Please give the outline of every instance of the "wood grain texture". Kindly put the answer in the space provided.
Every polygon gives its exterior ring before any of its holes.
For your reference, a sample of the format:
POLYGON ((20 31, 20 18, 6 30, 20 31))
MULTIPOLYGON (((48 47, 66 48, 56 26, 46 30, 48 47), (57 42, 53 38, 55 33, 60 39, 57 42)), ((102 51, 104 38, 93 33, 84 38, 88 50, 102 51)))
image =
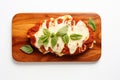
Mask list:
POLYGON ((85 62, 95 61, 99 60, 99 59, 101 55, 101 20, 99 15, 95 13, 18 13, 20 14, 16 14, 13 18, 12 23, 12 54, 13 58, 17 61, 24 62, 67 62, 65 61, 72 62, 78 62, 87 61, 85 62), (37 23, 43 21, 44 19, 48 19, 52 17, 57 18, 55 17, 61 16, 67 14, 69 14, 76 18, 78 18, 87 23, 89 18, 90 18, 90 17, 94 19, 96 23, 97 29, 94 33, 95 38, 96 42, 96 44, 95 44, 93 49, 90 49, 85 52, 85 53, 77 55, 71 56, 64 56, 60 57, 54 54, 45 54, 45 55, 41 53, 36 49, 35 48, 33 53, 29 55, 24 53, 20 50, 20 46, 21 47, 26 44, 30 44, 30 43, 27 37, 26 36, 27 31, 37 23))

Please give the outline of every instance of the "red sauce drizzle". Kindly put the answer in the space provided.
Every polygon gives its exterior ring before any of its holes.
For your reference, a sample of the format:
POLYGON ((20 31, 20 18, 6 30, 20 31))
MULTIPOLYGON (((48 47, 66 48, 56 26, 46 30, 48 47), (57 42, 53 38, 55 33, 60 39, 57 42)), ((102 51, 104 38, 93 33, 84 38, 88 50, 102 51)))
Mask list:
POLYGON ((40 47, 41 50, 44 54, 46 51, 43 45, 41 46, 40 47))
POLYGON ((63 20, 61 19, 59 19, 57 20, 58 24, 61 24, 63 20))
POLYGON ((50 20, 47 20, 46 25, 47 28, 49 28, 49 24, 50 20))
POLYGON ((54 51, 49 47, 48 50, 50 52, 54 51))
POLYGON ((70 52, 68 46, 65 44, 63 49, 62 52, 64 54, 70 54, 70 52))
POLYGON ((30 28, 27 33, 28 37, 32 36, 33 35, 39 30, 39 25, 40 27, 41 23, 36 23, 34 27, 30 28))

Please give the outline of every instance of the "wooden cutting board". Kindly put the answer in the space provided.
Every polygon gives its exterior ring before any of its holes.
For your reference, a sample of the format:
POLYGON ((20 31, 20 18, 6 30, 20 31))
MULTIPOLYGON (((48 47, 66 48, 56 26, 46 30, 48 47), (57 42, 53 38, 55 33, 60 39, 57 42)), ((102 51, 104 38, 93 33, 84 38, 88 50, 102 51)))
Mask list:
POLYGON ((78 62, 87 61, 85 62, 95 61, 99 60, 99 59, 101 55, 101 20, 99 15, 95 13, 18 13, 20 14, 16 14, 13 18, 12 23, 12 54, 13 58, 17 61, 24 62, 68 62, 66 61, 71 62, 78 62), (87 22, 90 17, 94 19, 96 23, 96 31, 94 33, 95 38, 96 42, 96 44, 95 44, 93 49, 89 49, 89 50, 82 54, 71 56, 64 56, 60 57, 54 54, 45 54, 45 55, 41 53, 36 49, 33 50, 35 51, 31 54, 26 54, 21 51, 20 48, 21 47, 27 44, 31 44, 30 43, 27 37, 26 36, 27 31, 37 23, 45 19, 48 19, 52 17, 55 18, 59 16, 62 16, 67 14, 69 14, 74 17, 81 19, 83 21, 87 22))

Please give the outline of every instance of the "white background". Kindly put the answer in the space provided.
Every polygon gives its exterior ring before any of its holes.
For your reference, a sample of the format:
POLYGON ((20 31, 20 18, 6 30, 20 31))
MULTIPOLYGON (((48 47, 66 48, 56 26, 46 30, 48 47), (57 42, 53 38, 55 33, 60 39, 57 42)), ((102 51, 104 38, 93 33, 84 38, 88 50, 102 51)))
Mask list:
POLYGON ((0 3, 0 80, 120 80, 120 8, 119 0, 15 0, 1 0, 0 3), (100 60, 98 62, 94 63, 21 63, 17 62, 12 59, 11 46, 11 22, 12 18, 15 14, 21 12, 96 12, 101 16, 102 22, 102 56, 100 60))

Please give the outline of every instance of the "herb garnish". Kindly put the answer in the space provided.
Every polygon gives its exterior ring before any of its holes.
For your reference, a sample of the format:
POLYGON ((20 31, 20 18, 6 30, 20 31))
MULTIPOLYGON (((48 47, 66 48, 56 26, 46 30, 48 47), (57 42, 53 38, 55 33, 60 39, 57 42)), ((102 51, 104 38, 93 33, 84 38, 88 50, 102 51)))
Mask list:
POLYGON ((28 54, 31 54, 33 52, 33 48, 29 45, 25 45, 23 46, 19 49, 28 54))
POLYGON ((89 18, 88 23, 94 32, 96 30, 96 26, 95 21, 91 18, 89 18))
POLYGON ((64 44, 68 44, 69 41, 69 39, 71 39, 71 40, 78 40, 82 38, 82 35, 79 34, 72 34, 70 36, 68 36, 67 31, 68 31, 68 25, 66 25, 59 29, 57 33, 50 33, 50 31, 48 29, 43 29, 43 35, 40 36, 38 42, 39 45, 43 45, 46 46, 48 44, 51 37, 51 45, 53 49, 57 43, 58 40, 58 37, 61 37, 61 38, 64 43, 64 44), (70 37, 70 38, 69 38, 70 37))
POLYGON ((70 36, 71 40, 78 40, 82 38, 82 35, 78 34, 71 34, 70 36))

